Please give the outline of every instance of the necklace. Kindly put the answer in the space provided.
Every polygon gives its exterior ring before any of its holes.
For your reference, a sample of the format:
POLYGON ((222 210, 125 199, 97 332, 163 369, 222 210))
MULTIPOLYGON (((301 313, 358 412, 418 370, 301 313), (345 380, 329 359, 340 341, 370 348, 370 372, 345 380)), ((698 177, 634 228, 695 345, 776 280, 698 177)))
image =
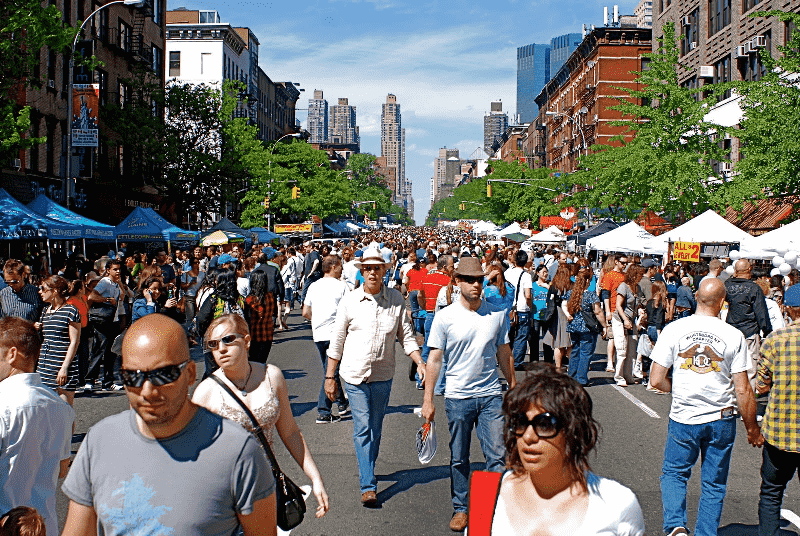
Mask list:
POLYGON ((252 373, 252 365, 248 362, 249 367, 249 371, 244 383, 242 387, 241 388, 236 385, 232 380, 231 384, 232 382, 236 388, 240 390, 241 394, 244 398, 247 394, 246 387, 248 383, 252 373))

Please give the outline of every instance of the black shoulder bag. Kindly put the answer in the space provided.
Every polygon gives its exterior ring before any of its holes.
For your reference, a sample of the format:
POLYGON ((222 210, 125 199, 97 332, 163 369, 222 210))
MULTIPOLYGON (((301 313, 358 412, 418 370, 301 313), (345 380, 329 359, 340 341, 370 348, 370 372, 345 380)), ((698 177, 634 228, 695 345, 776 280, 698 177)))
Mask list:
POLYGON ((306 510, 306 506, 302 490, 281 471, 259 422, 243 401, 215 374, 208 376, 219 384, 241 407, 245 413, 250 419, 256 431, 254 434, 260 442, 270 462, 276 486, 276 498, 277 524, 282 530, 287 531, 297 526, 302 522, 306 510))
POLYGON ((521 280, 525 272, 524 268, 522 269, 515 291, 515 297, 512 308, 510 314, 510 325, 513 327, 517 326, 519 322, 518 320, 517 311, 519 292, 519 288, 521 284, 521 280))

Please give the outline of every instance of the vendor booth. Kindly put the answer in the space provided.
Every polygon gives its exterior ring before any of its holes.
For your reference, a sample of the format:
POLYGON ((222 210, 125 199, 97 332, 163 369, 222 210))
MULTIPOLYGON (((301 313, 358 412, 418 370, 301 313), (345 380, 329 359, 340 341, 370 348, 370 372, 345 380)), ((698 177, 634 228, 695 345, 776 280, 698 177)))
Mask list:
POLYGON ((666 245, 661 243, 658 239, 633 222, 629 223, 605 233, 586 240, 586 249, 613 252, 664 255, 666 252, 666 245))
POLYGON ((167 242, 167 249, 174 245, 185 247, 199 243, 199 232, 184 230, 170 223, 150 208, 136 207, 120 224, 115 227, 115 232, 119 241, 134 242, 144 242, 149 243, 147 249, 155 248, 160 243, 167 242))
POLYGON ((678 261, 699 262, 701 257, 712 258, 728 257, 732 250, 738 250, 741 243, 752 239, 751 235, 740 229, 712 210, 707 211, 676 228, 662 235, 658 236, 658 240, 668 249, 670 258, 678 261))
POLYGON ((114 242, 115 238, 114 226, 101 223, 76 213, 60 205, 43 194, 38 196, 26 206, 36 213, 62 223, 67 224, 80 226, 83 230, 83 250, 86 251, 85 240, 88 239, 92 240, 114 242))
POLYGON ((270 243, 274 240, 279 240, 280 238, 278 235, 262 227, 254 227, 247 230, 253 237, 254 242, 265 244, 270 243))
POLYGON ((216 230, 209 233, 201 239, 201 244, 203 247, 214 246, 218 246, 237 243, 241 243, 245 242, 245 237, 237 233, 220 230, 216 230))

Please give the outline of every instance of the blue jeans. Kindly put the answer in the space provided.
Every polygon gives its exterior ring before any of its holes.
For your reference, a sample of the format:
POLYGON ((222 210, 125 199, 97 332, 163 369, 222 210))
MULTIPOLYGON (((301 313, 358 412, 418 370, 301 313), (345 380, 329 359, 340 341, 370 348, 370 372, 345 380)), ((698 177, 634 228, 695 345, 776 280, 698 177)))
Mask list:
POLYGON ((688 425, 669 420, 661 480, 663 515, 663 531, 668 534, 677 526, 687 527, 686 501, 687 483, 698 457, 702 455, 701 474, 701 493, 699 501, 697 519, 694 531, 695 536, 716 536, 721 516, 726 491, 729 468, 736 432, 736 417, 730 417, 704 424, 688 425))
POLYGON ((504 460, 505 450, 503 435, 502 396, 495 395, 463 399, 445 398, 445 407, 450 435, 451 464, 451 495, 455 512, 467 512, 470 469, 470 446, 473 427, 476 431, 486 462, 486 470, 496 472, 503 472, 505 468, 504 460))
POLYGON ((766 442, 763 447, 761 473, 762 482, 760 490, 759 507, 759 536, 777 536, 780 525, 780 511, 784 492, 788 483, 800 468, 800 453, 780 450, 766 442))
MULTIPOLYGON (((325 380, 323 379, 322 385, 320 390, 317 407, 319 416, 325 417, 330 415, 333 402, 327 397, 324 388, 324 384, 325 380)), ((323 369, 323 376, 327 376, 327 350, 331 342, 329 341, 314 341, 320 355, 323 369)), ((337 365, 334 374, 335 381, 337 389, 337 403, 340 408, 346 408, 348 403, 344 396, 341 383, 339 377, 339 366, 337 365)))
POLYGON ((597 334, 590 331, 584 332, 571 332, 572 348, 568 370, 568 375, 576 379, 581 385, 586 386, 588 383, 588 372, 591 360, 593 356, 596 344, 597 334))
POLYGON ((382 431, 383 420, 387 409, 391 390, 392 380, 379 382, 363 383, 356 385, 344 381, 342 384, 348 396, 353 418, 353 437, 359 471, 361 493, 368 491, 377 491, 377 480, 374 473, 374 469, 379 450, 382 431))
MULTIPOLYGON (((426 315, 424 319, 424 326, 423 330, 424 334, 424 342, 421 354, 422 362, 427 363, 428 358, 430 351, 430 349, 427 344, 430 331, 435 315, 435 311, 431 312, 426 312, 426 315)), ((420 378, 417 373, 415 376, 417 382, 417 386, 420 387, 420 378)))
POLYGON ((419 318, 420 307, 418 303, 418 290, 414 290, 409 292, 409 301, 411 308, 412 322, 417 333, 418 334, 423 334, 424 330, 424 318, 419 318))
MULTIPOLYGON (((517 312, 518 323, 515 329, 514 338, 512 342, 512 346, 514 361, 514 368, 520 368, 524 364, 525 356, 527 352, 529 331, 530 331, 530 312, 517 312)), ((533 351, 531 353, 531 361, 534 361, 533 351)), ((538 361, 538 346, 536 352, 536 358, 538 361)))

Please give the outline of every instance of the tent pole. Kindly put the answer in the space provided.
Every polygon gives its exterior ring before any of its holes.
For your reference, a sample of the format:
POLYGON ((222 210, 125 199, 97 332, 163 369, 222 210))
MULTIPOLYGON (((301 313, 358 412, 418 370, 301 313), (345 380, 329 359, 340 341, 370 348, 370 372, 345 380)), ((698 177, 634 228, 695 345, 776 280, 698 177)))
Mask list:
POLYGON ((83 251, 82 249, 82 252, 85 257, 87 255, 86 250, 86 242, 84 237, 82 240, 83 251))
POLYGON ((52 273, 51 251, 51 245, 49 237, 47 239, 47 255, 49 272, 52 273))

